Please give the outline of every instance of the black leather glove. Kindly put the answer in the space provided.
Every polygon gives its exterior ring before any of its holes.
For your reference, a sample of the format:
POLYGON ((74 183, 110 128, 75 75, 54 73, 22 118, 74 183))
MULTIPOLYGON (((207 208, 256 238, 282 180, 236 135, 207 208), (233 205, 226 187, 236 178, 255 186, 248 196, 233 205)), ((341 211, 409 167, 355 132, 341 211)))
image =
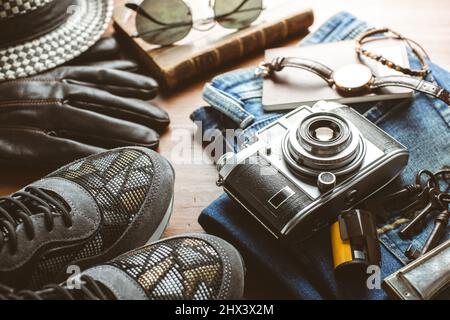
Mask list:
POLYGON ((135 73, 137 66, 134 62, 125 60, 97 61, 92 63, 93 59, 109 57, 118 50, 117 42, 111 38, 101 41, 82 57, 75 60, 71 65, 59 67, 50 71, 33 77, 0 83, 0 162, 22 165, 41 166, 58 166, 79 158, 108 149, 130 145, 146 146, 153 149, 157 148, 159 140, 158 132, 163 130, 169 125, 169 118, 166 112, 145 100, 153 99, 157 94, 157 83, 151 78, 135 73))

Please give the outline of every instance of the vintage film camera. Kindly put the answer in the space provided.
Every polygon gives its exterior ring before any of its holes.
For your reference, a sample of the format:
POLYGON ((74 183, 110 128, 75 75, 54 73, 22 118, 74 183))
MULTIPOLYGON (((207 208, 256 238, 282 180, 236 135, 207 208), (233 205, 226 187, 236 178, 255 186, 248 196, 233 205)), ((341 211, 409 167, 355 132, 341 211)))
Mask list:
POLYGON ((314 231, 331 224, 342 211, 352 208, 382 188, 398 176, 407 163, 409 154, 404 146, 350 107, 322 101, 312 107, 302 106, 284 116, 277 121, 258 131, 255 141, 236 154, 232 153, 224 154, 218 162, 219 179, 217 183, 235 200, 240 204, 263 226, 277 239, 289 241, 297 241, 311 236, 314 231))

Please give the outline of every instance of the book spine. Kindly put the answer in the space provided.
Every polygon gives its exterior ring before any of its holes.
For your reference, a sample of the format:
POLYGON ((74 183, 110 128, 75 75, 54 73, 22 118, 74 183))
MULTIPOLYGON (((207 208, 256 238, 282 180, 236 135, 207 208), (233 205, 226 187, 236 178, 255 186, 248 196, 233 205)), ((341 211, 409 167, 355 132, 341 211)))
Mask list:
POLYGON ((294 35, 305 33, 308 28, 312 25, 314 18, 312 11, 308 10, 301 14, 297 14, 277 23, 263 26, 260 28, 238 38, 223 43, 213 50, 202 53, 183 62, 168 70, 163 71, 163 76, 158 78, 164 78, 164 82, 163 87, 171 89, 188 79, 200 74, 207 73, 219 66, 227 62, 241 58, 257 51, 271 47, 281 42, 294 35))

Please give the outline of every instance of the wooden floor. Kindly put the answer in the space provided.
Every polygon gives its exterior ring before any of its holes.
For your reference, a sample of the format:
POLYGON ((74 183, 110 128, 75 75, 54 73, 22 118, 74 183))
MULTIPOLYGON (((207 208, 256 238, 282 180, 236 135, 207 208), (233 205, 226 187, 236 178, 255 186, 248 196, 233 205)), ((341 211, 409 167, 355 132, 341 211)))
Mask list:
MULTIPOLYGON (((198 152, 201 148, 196 142, 192 142, 193 133, 195 129, 189 118, 192 111, 205 104, 202 100, 201 94, 204 83, 214 75, 210 74, 196 80, 169 96, 157 98, 157 103, 168 111, 171 117, 172 123, 171 129, 162 136, 160 152, 173 162, 176 172, 175 208, 166 235, 171 235, 202 230, 196 221, 202 209, 219 196, 223 191, 215 186, 217 174, 214 165, 205 163, 189 163, 189 156, 185 153, 183 157, 177 156, 180 143, 193 147, 192 157, 198 157, 198 152)), ((312 2, 304 1, 306 5, 313 7, 316 19, 311 31, 315 30, 328 18, 339 11, 346 10, 377 26, 388 26, 421 43, 427 50, 433 61, 450 70, 450 0, 407 0, 317 0, 312 2)), ((42 176, 45 172, 37 170, 0 168, 0 194, 8 194, 42 176)), ((220 73, 236 68, 255 65, 261 60, 262 55, 257 55, 221 69, 216 72, 220 73)), ((296 39, 289 44, 293 45, 300 39, 296 39)))

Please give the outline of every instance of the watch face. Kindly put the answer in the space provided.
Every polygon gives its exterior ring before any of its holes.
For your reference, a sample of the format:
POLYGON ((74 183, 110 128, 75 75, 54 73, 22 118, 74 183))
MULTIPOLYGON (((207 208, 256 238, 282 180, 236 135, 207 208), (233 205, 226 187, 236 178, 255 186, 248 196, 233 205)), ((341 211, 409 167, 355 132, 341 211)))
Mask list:
POLYGON ((361 90, 368 87, 373 77, 371 70, 367 66, 360 64, 351 64, 343 67, 337 70, 333 74, 333 79, 337 88, 340 90, 343 90, 349 93, 361 90))

